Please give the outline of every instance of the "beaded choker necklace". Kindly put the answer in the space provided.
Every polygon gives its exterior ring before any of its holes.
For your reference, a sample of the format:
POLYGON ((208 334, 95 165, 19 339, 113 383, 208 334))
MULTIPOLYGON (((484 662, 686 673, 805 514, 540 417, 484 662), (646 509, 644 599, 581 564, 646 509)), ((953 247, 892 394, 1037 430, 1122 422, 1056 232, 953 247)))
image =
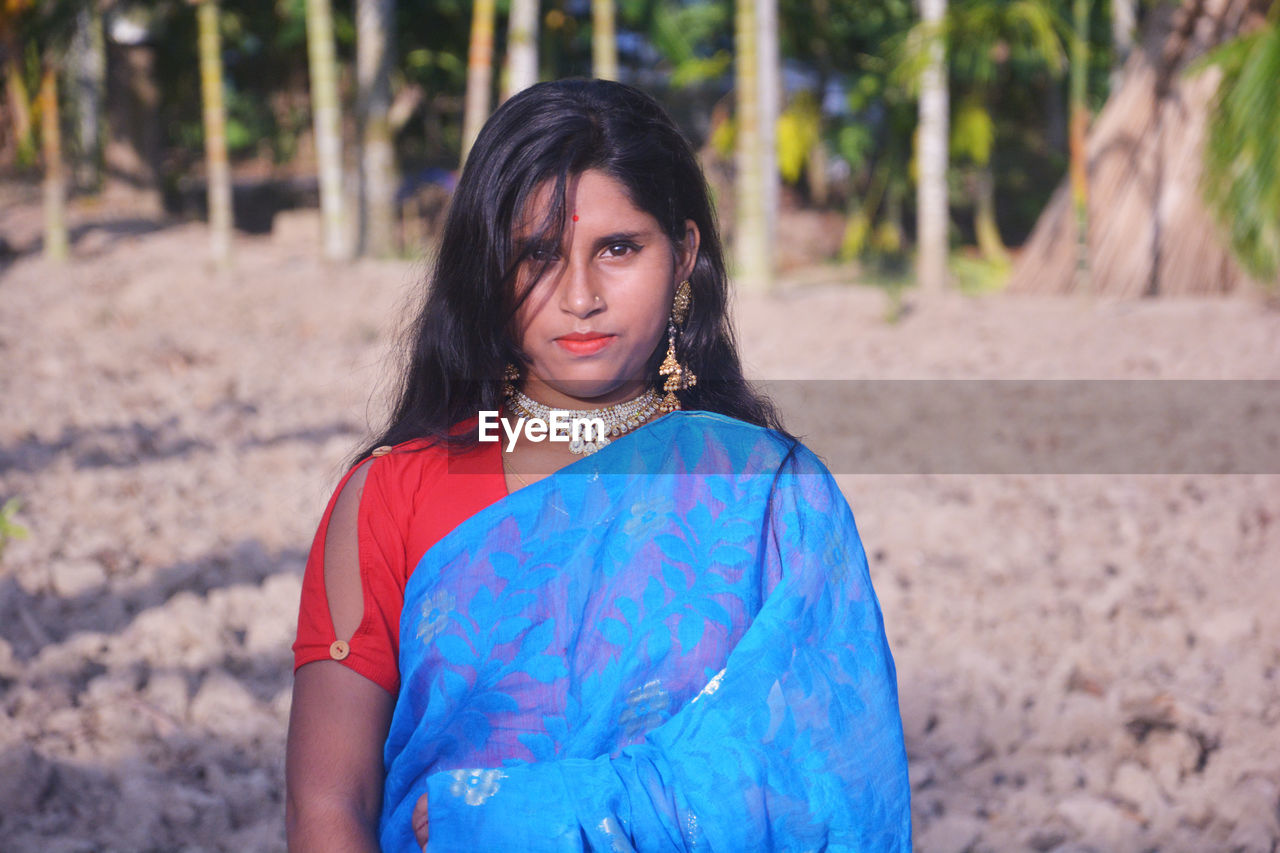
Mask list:
POLYGON ((593 435, 584 430, 575 432, 569 443, 569 451, 578 455, 591 454, 604 447, 612 439, 640 426, 659 410, 661 399, 653 389, 648 389, 641 395, 631 400, 597 409, 573 410, 549 407, 532 399, 518 389, 507 398, 507 404, 518 416, 549 422, 553 414, 571 423, 598 420, 604 423, 604 435, 593 435))

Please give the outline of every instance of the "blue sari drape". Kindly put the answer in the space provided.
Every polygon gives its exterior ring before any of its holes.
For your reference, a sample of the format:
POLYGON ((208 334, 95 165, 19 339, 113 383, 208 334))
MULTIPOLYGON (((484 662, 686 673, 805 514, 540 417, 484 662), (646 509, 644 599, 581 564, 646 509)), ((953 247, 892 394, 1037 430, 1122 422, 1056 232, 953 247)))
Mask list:
POLYGON ((429 793, 429 851, 910 850, 909 786, 893 663, 853 517, 829 472, 811 452, 770 431, 705 412, 677 411, 473 515, 427 552, 407 584, 400 636, 401 686, 385 751, 386 771, 381 838, 384 851, 417 850, 409 818, 420 795, 429 793))

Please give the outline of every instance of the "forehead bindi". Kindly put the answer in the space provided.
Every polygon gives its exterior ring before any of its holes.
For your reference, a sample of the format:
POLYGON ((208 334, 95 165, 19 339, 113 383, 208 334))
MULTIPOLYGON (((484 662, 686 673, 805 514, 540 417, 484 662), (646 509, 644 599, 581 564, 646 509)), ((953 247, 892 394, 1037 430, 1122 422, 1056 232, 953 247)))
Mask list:
MULTIPOLYGON (((661 230, 656 220, 646 212, 635 207, 622 184, 615 179, 598 171, 592 170, 570 179, 566 189, 565 205, 566 219, 566 238, 577 236, 579 231, 588 236, 606 232, 657 233, 661 230)), ((515 232, 518 239, 532 235, 542 227, 551 204, 551 194, 554 190, 554 181, 548 181, 535 191, 515 232)))

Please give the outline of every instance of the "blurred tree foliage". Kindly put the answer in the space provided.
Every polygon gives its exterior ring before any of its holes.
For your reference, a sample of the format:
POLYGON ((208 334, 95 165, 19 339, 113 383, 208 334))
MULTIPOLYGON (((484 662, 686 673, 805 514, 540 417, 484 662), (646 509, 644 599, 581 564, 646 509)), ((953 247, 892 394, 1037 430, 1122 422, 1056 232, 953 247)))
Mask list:
POLYGON ((1053 85, 1066 67, 1065 27, 1049 0, 1017 0, 999 4, 981 0, 965 0, 951 5, 948 39, 951 47, 953 113, 951 144, 952 160, 962 167, 959 174, 965 186, 964 197, 973 206, 975 239, 986 260, 1006 264, 1007 258, 996 215, 993 157, 997 133, 997 110, 1001 95, 1018 81, 1038 79, 1043 86, 1053 85))
MULTIPOLYGON (((303 0, 281 0, 273 3, 248 0, 221 0, 220 17, 223 44, 228 148, 233 159, 263 155, 280 164, 296 155, 298 137, 311 123, 306 100, 307 72, 303 0)), ((203 157, 203 132, 199 96, 199 68, 192 60, 190 46, 196 43, 196 18, 189 4, 175 0, 155 4, 152 37, 157 50, 156 73, 162 84, 161 112, 165 117, 165 146, 170 158, 167 170, 181 173, 203 157)), ((350 45, 350 10, 345 21, 350 45)))
POLYGON ((1222 46, 1207 57, 1205 64, 1216 64, 1223 73, 1209 120, 1204 181, 1205 196, 1226 231, 1232 250, 1245 269, 1260 281, 1273 282, 1280 276, 1280 91, 1280 2, 1273 2, 1266 25, 1222 46))
POLYGON ((14 128, 19 148, 18 155, 29 164, 35 156, 34 128, 37 118, 31 113, 38 108, 33 102, 45 66, 59 67, 70 44, 78 12, 88 0, 0 0, 0 57, 2 61, 9 121, 20 126, 14 128))
MULTIPOLYGON (((300 139, 310 133, 305 14, 305 0, 222 0, 222 27, 225 52, 229 145, 233 158, 264 157, 279 165, 296 157, 300 139)), ((426 97, 419 108, 427 112, 401 140, 401 157, 411 160, 456 161, 459 143, 461 94, 466 80, 466 46, 469 33, 471 4, 465 0, 433 0, 426 2, 397 2, 395 27, 397 65, 393 87, 398 92, 410 87, 442 100, 426 97)), ((195 18, 185 2, 169 0, 157 22, 157 75, 163 82, 168 147, 178 170, 201 157, 202 131, 198 97, 198 69, 192 64, 189 47, 195 36, 195 18)), ((343 98, 347 104, 354 99, 354 80, 350 67, 355 51, 354 9, 351 0, 333 2, 334 27, 339 61, 343 67, 343 98)))
MULTIPOLYGON (((913 136, 917 122, 910 37, 918 16, 911 0, 778 0, 785 102, 777 137, 782 175, 800 200, 847 213, 846 254, 898 259, 911 245, 914 217, 913 136)), ((953 234, 961 242, 1016 243, 1025 236, 1066 168, 1065 87, 1061 42, 1071 0, 953 0, 948 28, 953 137, 951 202, 953 234), (987 239, 977 210, 984 198, 990 202, 987 239)), ((305 173, 310 134, 304 0, 221 0, 229 147, 233 161, 271 172, 305 173)), ((616 0, 620 78, 653 91, 665 100, 697 144, 732 151, 732 3, 728 0, 616 0)), ((459 156, 471 0, 397 0, 396 7, 392 112, 401 171, 408 181, 427 167, 455 168, 459 156)), ((194 8, 185 0, 118 1, 111 6, 143 9, 156 58, 165 173, 172 178, 195 168, 203 156, 194 8)), ((541 0, 538 34, 540 73, 543 79, 591 73, 591 0, 541 0)), ((1096 109, 1106 98, 1113 61, 1108 6, 1097 0, 1090 37, 1089 99, 1096 109)), ((334 0, 333 7, 344 102, 351 120, 355 34, 353 0, 334 0)), ((31 23, 6 14, 0 22, 7 68, 18 67, 28 93, 38 84, 37 60, 23 50, 31 23)), ((32 4, 3 0, 6 9, 74 10, 90 0, 50 0, 32 4)), ((498 0, 496 51, 502 57, 509 0, 498 0)))

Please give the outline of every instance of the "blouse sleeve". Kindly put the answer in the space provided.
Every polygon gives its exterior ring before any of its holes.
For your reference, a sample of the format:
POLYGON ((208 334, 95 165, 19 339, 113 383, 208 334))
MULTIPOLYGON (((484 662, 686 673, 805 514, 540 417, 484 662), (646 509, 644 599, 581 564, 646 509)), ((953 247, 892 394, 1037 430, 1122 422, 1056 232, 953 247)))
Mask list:
POLYGON ((910 851, 911 835, 908 778, 894 667, 865 558, 851 512, 832 477, 815 457, 801 449, 799 461, 780 474, 770 500, 766 575, 781 578, 727 660, 726 666, 688 706, 617 756, 510 765, 500 769, 435 772, 422 783, 429 796, 429 850, 642 850, 668 851, 782 849, 910 851))
POLYGON ((397 654, 399 619, 403 601, 404 571, 403 531, 394 495, 388 495, 383 459, 371 459, 360 500, 355 531, 363 609, 361 621, 351 637, 339 638, 334 629, 325 580, 326 543, 330 524, 338 499, 360 466, 355 467, 341 480, 324 514, 312 544, 303 577, 297 636, 294 644, 295 668, 317 660, 334 660, 371 680, 395 696, 399 685, 397 654))

